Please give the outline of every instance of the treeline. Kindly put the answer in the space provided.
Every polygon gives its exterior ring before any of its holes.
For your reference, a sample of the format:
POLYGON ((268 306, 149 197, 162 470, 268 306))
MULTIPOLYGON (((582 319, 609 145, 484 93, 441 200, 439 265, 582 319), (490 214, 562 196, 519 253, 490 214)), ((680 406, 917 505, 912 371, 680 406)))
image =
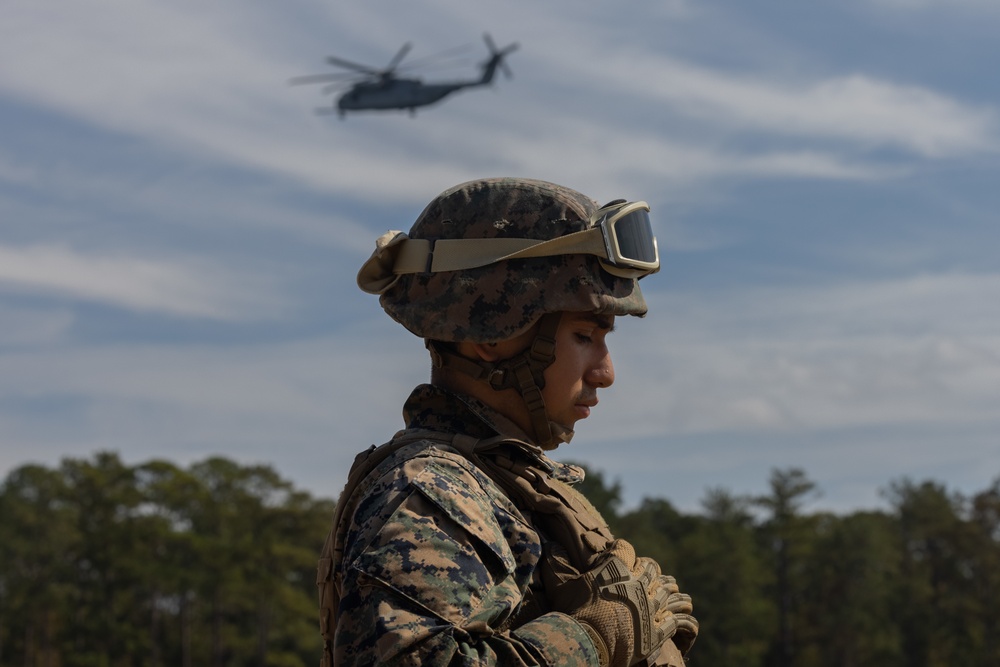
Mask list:
POLYGON ((242 466, 222 458, 212 458, 183 469, 163 460, 127 467, 116 454, 102 453, 90 460, 64 460, 57 470, 31 464, 10 472, 0 488, 0 665, 15 667, 236 666, 315 667, 320 648, 316 607, 316 560, 332 518, 333 502, 296 490, 267 466, 242 466))
POLYGON ((801 469, 773 470, 767 495, 740 498, 720 489, 707 493, 701 514, 681 515, 666 500, 646 499, 637 510, 619 514, 621 486, 605 484, 602 474, 589 473, 585 492, 609 520, 617 535, 634 543, 637 552, 654 558, 678 578, 682 590, 692 595, 702 631, 690 656, 691 667, 997 667, 1000 663, 1000 478, 989 489, 966 498, 934 482, 897 481, 884 490, 892 511, 865 511, 844 515, 803 512, 803 505, 816 493, 816 486, 801 469))
MULTIPOLYGON (((319 655, 314 565, 335 503, 298 490, 267 466, 243 466, 223 458, 212 458, 185 468, 159 460, 129 467, 111 452, 86 460, 66 459, 55 469, 30 464, 10 472, 0 487, 0 665, 14 667, 315 666, 319 655)), ((896 481, 886 491, 890 509, 841 515, 803 511, 817 488, 802 470, 773 470, 767 493, 757 497, 735 496, 721 489, 706 494, 700 514, 681 514, 666 499, 647 499, 635 510, 621 512, 621 486, 591 471, 583 489, 620 535, 665 566, 693 597, 702 632, 690 657, 691 667, 994 667, 1000 664, 1000 482, 968 498, 933 482, 896 481)))

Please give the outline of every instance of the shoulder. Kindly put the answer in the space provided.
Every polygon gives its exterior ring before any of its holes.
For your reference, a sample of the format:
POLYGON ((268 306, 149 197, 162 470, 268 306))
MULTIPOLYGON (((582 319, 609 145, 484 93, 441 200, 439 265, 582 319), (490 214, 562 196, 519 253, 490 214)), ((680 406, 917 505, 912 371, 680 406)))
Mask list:
POLYGON ((439 439, 423 438, 406 444, 393 452, 370 471, 362 483, 355 488, 351 498, 341 500, 349 503, 346 519, 350 526, 351 541, 366 541, 365 534, 370 535, 392 520, 393 516, 404 502, 415 494, 422 496, 429 504, 429 511, 446 516, 481 539, 496 540, 498 524, 517 523, 528 525, 527 521, 499 486, 464 456, 439 439))
POLYGON ((498 486, 482 471, 446 441, 429 438, 421 438, 410 442, 398 448, 372 469, 357 489, 356 493, 369 497, 403 491, 410 488, 415 484, 439 482, 443 488, 450 483, 455 485, 450 489, 460 494, 478 490, 490 497, 498 496, 502 503, 509 502, 498 486))
POLYGON ((466 458, 443 443, 422 439, 399 448, 378 464, 352 497, 355 507, 347 512, 342 567, 344 574, 344 606, 353 609, 365 609, 373 599, 408 599, 437 617, 462 625, 478 613, 496 614, 500 608, 514 609, 542 552, 539 536, 497 485, 466 458))

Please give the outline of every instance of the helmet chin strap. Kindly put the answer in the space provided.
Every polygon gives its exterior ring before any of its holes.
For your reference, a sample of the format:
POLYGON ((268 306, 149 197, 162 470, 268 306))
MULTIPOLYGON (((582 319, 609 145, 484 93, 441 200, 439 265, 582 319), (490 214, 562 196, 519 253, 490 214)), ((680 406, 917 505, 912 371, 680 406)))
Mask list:
POLYGON ((537 334, 529 347, 510 358, 492 362, 470 359, 460 355, 431 340, 425 342, 435 368, 456 371, 488 384, 496 391, 512 388, 518 392, 527 408, 537 444, 544 449, 553 449, 572 438, 573 431, 552 421, 548 417, 541 391, 545 387, 544 370, 555 361, 555 337, 561 313, 549 313, 540 318, 537 334))

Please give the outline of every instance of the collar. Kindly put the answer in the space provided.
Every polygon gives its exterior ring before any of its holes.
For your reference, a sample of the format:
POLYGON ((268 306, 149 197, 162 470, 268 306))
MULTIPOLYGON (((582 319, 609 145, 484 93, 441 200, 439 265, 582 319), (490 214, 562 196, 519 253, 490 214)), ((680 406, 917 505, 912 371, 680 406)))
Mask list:
POLYGON ((453 433, 464 433, 480 439, 500 435, 529 443, 533 442, 531 438, 508 418, 481 401, 473 397, 430 384, 417 385, 403 406, 403 417, 407 428, 418 428, 453 433))
POLYGON ((524 443, 527 452, 552 470, 552 476, 571 484, 583 480, 583 470, 576 465, 559 463, 548 458, 526 433, 505 416, 476 398, 430 384, 420 384, 413 390, 403 406, 403 417, 407 429, 425 429, 449 433, 460 433, 483 439, 499 435, 524 443))

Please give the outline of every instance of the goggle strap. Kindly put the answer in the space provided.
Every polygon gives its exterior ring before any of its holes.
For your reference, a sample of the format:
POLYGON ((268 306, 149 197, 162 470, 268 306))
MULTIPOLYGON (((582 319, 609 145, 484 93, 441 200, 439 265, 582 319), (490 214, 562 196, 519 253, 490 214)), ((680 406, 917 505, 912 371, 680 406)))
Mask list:
POLYGON ((393 266, 393 273, 398 274, 453 271, 476 268, 511 259, 552 256, 567 254, 590 254, 608 258, 600 228, 593 228, 543 241, 522 238, 458 239, 441 239, 434 242, 424 239, 408 239, 402 243, 393 266))

